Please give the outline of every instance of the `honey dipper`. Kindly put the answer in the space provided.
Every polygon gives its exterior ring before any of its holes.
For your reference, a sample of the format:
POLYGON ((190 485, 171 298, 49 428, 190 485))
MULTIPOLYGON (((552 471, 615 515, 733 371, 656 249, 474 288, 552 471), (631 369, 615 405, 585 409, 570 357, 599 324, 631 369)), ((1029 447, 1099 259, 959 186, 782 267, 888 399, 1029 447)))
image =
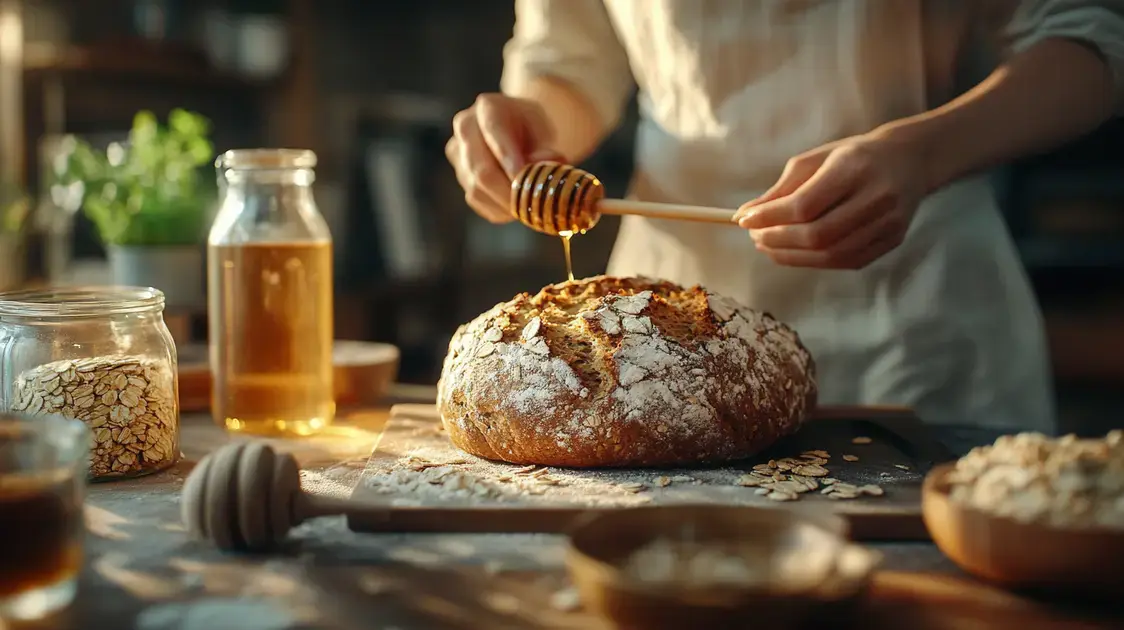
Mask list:
POLYGON ((602 214, 619 215, 635 215, 655 218, 733 224, 734 210, 719 208, 610 199, 604 199, 604 189, 600 181, 590 173, 572 166, 554 162, 545 161, 527 164, 512 181, 510 210, 513 216, 524 224, 539 232, 554 236, 586 232, 596 224, 602 214))
POLYGON ((514 512, 504 507, 401 506, 308 494, 301 491, 298 463, 291 454, 278 452, 262 442, 240 442, 223 446, 202 459, 189 474, 182 491, 181 517, 189 534, 229 551, 258 551, 267 549, 282 541, 291 529, 307 520, 323 516, 346 515, 349 529, 358 532, 382 533, 399 532, 430 533, 566 533, 574 519, 597 509, 577 507, 526 507, 514 512))

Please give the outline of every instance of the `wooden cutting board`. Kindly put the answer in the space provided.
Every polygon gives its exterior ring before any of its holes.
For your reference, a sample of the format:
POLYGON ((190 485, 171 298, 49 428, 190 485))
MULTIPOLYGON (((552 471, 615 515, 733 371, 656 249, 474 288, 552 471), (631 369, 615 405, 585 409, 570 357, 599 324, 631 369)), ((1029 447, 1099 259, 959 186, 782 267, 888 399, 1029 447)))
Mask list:
POLYGON ((663 470, 545 470, 546 482, 524 467, 486 461, 461 452, 450 444, 433 405, 396 405, 351 497, 357 500, 390 504, 398 508, 382 523, 363 523, 359 526, 391 531, 450 531, 449 518, 455 518, 457 531, 564 531, 569 520, 588 511, 676 503, 714 503, 769 506, 818 504, 848 518, 853 538, 861 540, 929 540, 920 512, 921 481, 931 466, 954 458, 909 410, 896 408, 829 407, 819 409, 797 435, 790 437, 752 460, 725 467, 663 470), (848 500, 833 500, 817 491, 801 494, 799 501, 778 503, 757 494, 756 488, 738 486, 737 479, 761 462, 796 456, 815 449, 829 453, 829 477, 856 485, 876 484, 885 494, 848 500), (457 483, 464 490, 456 494, 445 487, 457 483), (419 481, 420 474, 439 483, 419 481), (844 455, 857 457, 856 461, 845 461, 844 455), (442 477, 449 470, 458 474, 442 477))

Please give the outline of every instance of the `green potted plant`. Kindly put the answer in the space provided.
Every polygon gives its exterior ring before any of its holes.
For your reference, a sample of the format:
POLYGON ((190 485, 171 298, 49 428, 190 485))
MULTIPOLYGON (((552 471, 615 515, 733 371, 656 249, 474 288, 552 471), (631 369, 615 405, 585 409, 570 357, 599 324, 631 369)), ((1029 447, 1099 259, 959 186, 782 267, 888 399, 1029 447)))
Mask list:
POLYGON ((163 291, 170 308, 193 308, 205 304, 203 272, 204 241, 215 195, 214 171, 201 167, 211 164, 215 153, 209 137, 210 121, 195 113, 179 109, 172 111, 165 126, 148 110, 137 113, 126 143, 111 143, 105 151, 98 151, 82 140, 71 136, 65 143, 56 175, 60 184, 82 183, 82 210, 95 226, 106 249, 114 284, 155 287, 163 291))
POLYGON ((21 188, 13 183, 5 181, 0 183, 0 290, 6 290, 15 287, 22 281, 25 261, 23 243, 31 205, 30 201, 21 188))

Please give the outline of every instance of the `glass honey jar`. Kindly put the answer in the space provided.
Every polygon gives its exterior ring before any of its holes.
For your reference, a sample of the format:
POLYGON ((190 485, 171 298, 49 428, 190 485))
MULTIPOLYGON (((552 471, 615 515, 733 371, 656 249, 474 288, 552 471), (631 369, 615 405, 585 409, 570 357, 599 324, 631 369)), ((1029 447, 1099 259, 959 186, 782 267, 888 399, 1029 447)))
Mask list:
POLYGON ((209 347, 212 376, 212 412, 216 422, 230 431, 262 435, 312 435, 331 424, 335 414, 333 383, 333 297, 332 238, 313 196, 315 153, 305 150, 255 149, 228 151, 217 159, 221 200, 208 240, 209 347))

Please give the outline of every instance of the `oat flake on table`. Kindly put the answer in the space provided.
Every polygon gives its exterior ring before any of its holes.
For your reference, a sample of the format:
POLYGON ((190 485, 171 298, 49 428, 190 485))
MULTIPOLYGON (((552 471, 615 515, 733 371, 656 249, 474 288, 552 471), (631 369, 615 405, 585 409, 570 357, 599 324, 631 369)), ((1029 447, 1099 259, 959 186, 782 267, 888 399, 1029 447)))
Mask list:
POLYGON ((365 472, 363 479, 365 487, 387 498, 394 505, 408 506, 461 503, 536 504, 575 504, 593 507, 627 507, 653 503, 652 490, 697 485, 752 488, 772 501, 795 501, 815 490, 834 500, 880 497, 885 493, 875 484, 860 485, 848 484, 829 476, 829 454, 823 451, 808 451, 796 457, 776 459, 755 466, 751 472, 739 467, 693 469, 688 471, 584 470, 521 466, 489 461, 460 452, 450 446, 414 448, 397 458, 385 470, 365 472))

